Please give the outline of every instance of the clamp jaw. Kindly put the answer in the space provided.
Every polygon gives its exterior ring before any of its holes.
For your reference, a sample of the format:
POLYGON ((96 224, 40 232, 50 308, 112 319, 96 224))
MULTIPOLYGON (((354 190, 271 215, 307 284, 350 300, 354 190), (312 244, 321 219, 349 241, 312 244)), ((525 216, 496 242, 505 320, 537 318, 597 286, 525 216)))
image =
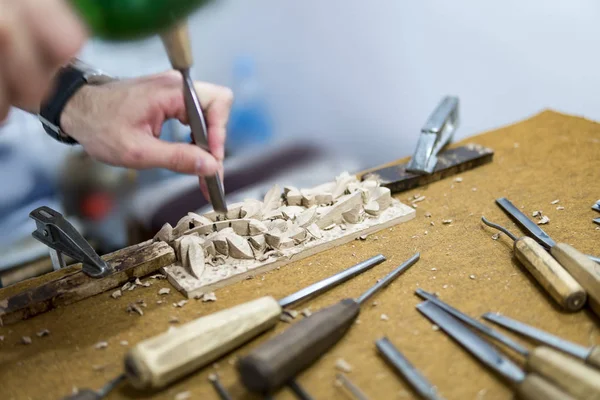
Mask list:
POLYGON ((36 221, 37 227, 32 236, 50 248, 50 254, 54 270, 60 269, 66 267, 63 255, 66 255, 77 261, 82 263, 84 273, 93 278, 98 278, 106 276, 112 272, 112 268, 103 260, 100 257, 91 246, 83 237, 60 213, 46 206, 42 206, 32 211, 29 216, 36 221))
POLYGON ((433 173, 437 163, 437 155, 450 141, 459 123, 459 100, 457 97, 445 96, 426 122, 421 131, 415 152, 406 168, 407 171, 417 174, 429 174, 433 173))

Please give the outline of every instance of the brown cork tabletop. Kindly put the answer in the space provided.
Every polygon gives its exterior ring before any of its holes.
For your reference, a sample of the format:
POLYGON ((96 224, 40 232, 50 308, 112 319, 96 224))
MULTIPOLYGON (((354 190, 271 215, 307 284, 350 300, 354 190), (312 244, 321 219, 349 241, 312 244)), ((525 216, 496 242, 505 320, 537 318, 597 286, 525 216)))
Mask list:
MULTIPOLYGON (((481 215, 504 225, 517 234, 522 233, 494 203, 495 198, 506 196, 529 215, 535 210, 542 210, 552 221, 543 229, 556 240, 574 245, 584 253, 600 255, 600 232, 591 220, 598 215, 589 207, 600 197, 600 124, 577 117, 546 111, 525 121, 465 140, 493 148, 495 152, 494 162, 462 174, 463 182, 457 183, 452 177, 396 196, 403 201, 417 193, 427 197, 418 206, 416 219, 369 236, 366 241, 354 241, 270 272, 216 291, 218 299, 214 304, 192 300, 180 309, 171 304, 185 298, 173 288, 168 296, 158 296, 158 289, 171 286, 165 281, 153 281, 153 286, 125 292, 120 299, 112 299, 108 292, 13 325, 0 328, 0 399, 56 399, 70 393, 74 387, 97 389, 122 371, 122 360, 127 348, 139 341, 167 330, 171 317, 177 317, 181 323, 265 295, 280 297, 378 253, 383 253, 389 261, 301 306, 316 310, 346 297, 356 296, 390 270, 417 251, 421 251, 421 261, 373 299, 378 305, 365 305, 357 324, 341 342, 298 378, 299 383, 317 399, 350 399, 334 383, 336 359, 343 358, 354 368, 348 375, 371 399, 415 399, 409 387, 393 373, 376 353, 374 340, 386 335, 439 390, 446 399, 510 399, 513 395, 504 384, 417 312, 414 306, 420 301, 413 293, 417 287, 440 294, 441 298, 473 316, 478 316, 487 311, 498 311, 586 346, 600 343, 599 321, 588 310, 573 314, 561 312, 512 257, 511 242, 504 236, 496 242, 490 238, 496 231, 481 227, 481 215), (126 305, 140 299, 147 303, 143 316, 126 313, 126 305), (32 345, 20 345, 21 336, 31 336, 32 345), (108 348, 95 350, 94 345, 102 340, 108 342, 108 348), (43 329, 51 330, 49 336, 38 338, 35 333, 43 329), (442 225, 444 219, 452 219, 452 225, 442 225), (387 314, 389 321, 380 320, 381 314, 387 314)), ((253 399, 237 381, 232 356, 228 357, 158 393, 139 393, 124 385, 110 395, 108 399, 174 399, 178 393, 190 391, 192 399, 218 399, 206 377, 216 370, 235 399, 253 399)), ((236 351, 241 355, 287 326, 281 322, 276 329, 236 351)), ((293 399, 288 390, 282 390, 274 399, 293 399)))

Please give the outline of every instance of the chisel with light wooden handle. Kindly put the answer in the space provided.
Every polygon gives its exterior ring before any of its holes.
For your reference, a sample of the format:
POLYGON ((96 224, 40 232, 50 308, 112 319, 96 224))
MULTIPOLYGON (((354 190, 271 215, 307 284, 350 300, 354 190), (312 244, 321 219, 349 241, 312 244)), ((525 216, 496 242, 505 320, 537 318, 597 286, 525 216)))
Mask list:
POLYGON ((534 277, 537 281, 558 304, 564 309, 571 312, 577 311, 583 308, 587 298, 587 294, 581 285, 538 243, 534 239, 527 237, 518 238, 505 228, 489 221, 483 216, 482 221, 487 225, 499 230, 505 234, 514 241, 513 249, 516 257, 534 277))
POLYGON ((511 340, 490 327, 472 318, 444 302, 432 294, 418 288, 416 294, 434 304, 439 308, 473 328, 499 341, 521 355, 526 358, 526 369, 530 372, 540 375, 577 399, 588 400, 600 400, 600 372, 587 366, 573 358, 547 347, 538 347, 530 351, 522 346, 511 340))
POLYGON ((278 301, 272 297, 264 297, 197 319, 172 330, 138 343, 127 354, 125 360, 125 369, 128 379, 133 386, 141 389, 160 388, 210 363, 275 325, 284 308, 326 291, 384 261, 384 255, 378 255, 303 289, 278 301))
POLYGON ((508 317, 495 313, 486 313, 481 317, 528 338, 532 339, 547 346, 555 348, 574 357, 581 359, 586 363, 600 370, 600 345, 596 345, 589 348, 568 341, 544 331, 508 317))

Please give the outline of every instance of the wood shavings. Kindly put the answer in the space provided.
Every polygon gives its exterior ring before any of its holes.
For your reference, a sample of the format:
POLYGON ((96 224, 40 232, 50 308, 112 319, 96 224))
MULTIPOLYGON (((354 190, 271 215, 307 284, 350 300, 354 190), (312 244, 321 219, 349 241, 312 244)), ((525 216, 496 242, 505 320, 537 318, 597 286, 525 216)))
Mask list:
POLYGON ((0 341, 4 341, 4 336, 0 336, 0 341))
POLYGON ((366 240, 368 236, 366 235, 362 235, 357 238, 361 240, 364 241, 366 240))
POLYGON ((431 268, 431 271, 437 271, 437 268, 433 267, 435 268, 431 268))
POLYGON ((434 324, 432 326, 432 330, 435 331, 439 331, 440 329, 440 327, 438 325, 434 324))
POLYGON ((501 232, 498 232, 496 233, 490 237, 494 240, 498 240, 500 238, 501 234, 501 232))
POLYGON ((138 286, 147 287, 151 286, 151 283, 149 282, 143 282, 138 278, 137 277, 134 283, 138 286))
POLYGON ((433 215, 429 212, 427 212, 423 215, 427 218, 431 218, 432 216, 433 215))
POLYGON ((441 222, 445 225, 448 225, 452 223, 454 221, 451 219, 446 219, 441 222))
POLYGON ((132 283, 131 282, 127 282, 121 287, 121 291, 125 291, 129 289, 132 285, 132 283))
POLYGON ((378 304, 378 302, 377 301, 373 301, 372 303, 372 307, 376 307, 378 304))
POLYGON ((147 306, 144 300, 142 299, 138 299, 137 301, 137 305, 138 304, 142 307, 146 308, 147 306))
POLYGON ((435 223, 432 221, 430 221, 430 225, 433 226, 435 226, 435 223))
POLYGON ((383 321, 388 321, 389 319, 389 317, 385 314, 381 314, 380 319, 383 321))
POLYGON ((104 349, 108 347, 108 342, 104 341, 100 341, 94 345, 94 348, 98 350, 100 349, 104 349))
POLYGON ((174 324, 176 324, 180 322, 178 317, 174 316, 172 316, 171 318, 170 316, 169 323, 174 324))
POLYGON ((162 300, 158 300, 157 299, 156 304, 161 304, 164 302, 162 300))
POLYGON ((110 296, 114 299, 116 299, 122 296, 122 292, 119 288, 119 290, 114 291, 110 296))
POLYGON ((478 191, 477 190, 477 188, 473 187, 471 190, 474 192, 478 191))
POLYGON ((458 183, 459 183, 463 182, 463 178, 461 177, 457 177, 453 180, 458 183))
POLYGON ((174 399, 177 400, 187 400, 192 398, 192 393, 189 391, 184 391, 186 392, 181 392, 175 395, 174 399))
POLYGON ((43 329, 39 331, 35 334, 39 337, 44 337, 49 335, 50 333, 51 332, 47 329, 43 329))
POLYGON ((127 305, 126 311, 131 314, 134 313, 140 314, 138 315, 142 316, 144 315, 143 311, 139 305, 134 303, 131 303, 127 305))
POLYGON ((469 274, 469 278, 472 280, 475 280, 476 279, 476 275, 472 274, 470 276, 469 274))
POLYGON ((555 199, 557 200, 553 200, 550 204, 554 205, 559 203, 559 199, 555 199))
POLYGON ((352 371, 352 366, 346 361, 342 358, 338 358, 335 363, 335 367, 340 371, 348 373, 352 371))
POLYGON ((134 284, 133 284, 126 290, 131 291, 132 291, 138 286, 134 284))
POLYGON ((187 304, 188 300, 182 300, 176 303, 173 303, 173 306, 176 308, 181 308, 187 304))
POLYGON ((540 219, 537 223, 539 225, 544 225, 549 223, 550 221, 549 217, 544 215, 540 219))
POLYGON ((92 368, 95 372, 99 372, 104 370, 105 368, 106 370, 107 365, 93 365, 92 368))
POLYGON ((412 200, 412 203, 416 203, 424 201, 427 198, 424 196, 420 196, 415 198, 412 200))
POLYGON ((154 274, 156 275, 152 275, 148 278, 152 279, 156 279, 158 280, 163 279, 167 279, 167 277, 165 275, 161 274, 154 274))
POLYGON ((542 211, 535 211, 532 213, 532 217, 541 217, 542 215, 542 211))
POLYGON ((304 317, 310 317, 312 314, 312 310, 311 312, 310 308, 306 308, 302 310, 301 313, 304 317))
POLYGON ((32 343, 32 341, 31 337, 27 336, 22 336, 21 339, 21 344, 26 345, 28 345, 32 343))
POLYGON ((558 210, 563 210, 566 208, 562 206, 559 206, 555 209, 558 210))
POLYGON ((128 346, 129 344, 129 342, 125 340, 121 340, 123 341, 120 341, 120 345, 123 346, 128 346))
POLYGON ((209 292, 211 293, 207 293, 203 294, 202 299, 203 302, 214 302, 218 299, 217 298, 214 292, 209 292))
POLYGON ((159 295, 168 295, 170 293, 171 289, 169 288, 161 288, 158 292, 159 295))

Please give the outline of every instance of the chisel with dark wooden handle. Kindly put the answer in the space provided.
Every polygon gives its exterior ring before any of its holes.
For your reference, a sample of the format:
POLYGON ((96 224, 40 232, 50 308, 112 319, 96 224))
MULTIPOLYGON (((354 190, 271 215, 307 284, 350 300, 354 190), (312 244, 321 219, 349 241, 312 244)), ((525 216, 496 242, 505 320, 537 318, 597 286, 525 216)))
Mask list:
POLYGON ((242 382, 250 391, 262 393, 272 392, 283 386, 296 375, 314 362, 340 340, 352 325, 360 313, 360 306, 378 291, 389 284, 402 273, 419 260, 420 255, 417 253, 356 299, 345 299, 334 305, 319 311, 293 325, 285 331, 264 343, 249 354, 239 360, 237 366, 242 382))

